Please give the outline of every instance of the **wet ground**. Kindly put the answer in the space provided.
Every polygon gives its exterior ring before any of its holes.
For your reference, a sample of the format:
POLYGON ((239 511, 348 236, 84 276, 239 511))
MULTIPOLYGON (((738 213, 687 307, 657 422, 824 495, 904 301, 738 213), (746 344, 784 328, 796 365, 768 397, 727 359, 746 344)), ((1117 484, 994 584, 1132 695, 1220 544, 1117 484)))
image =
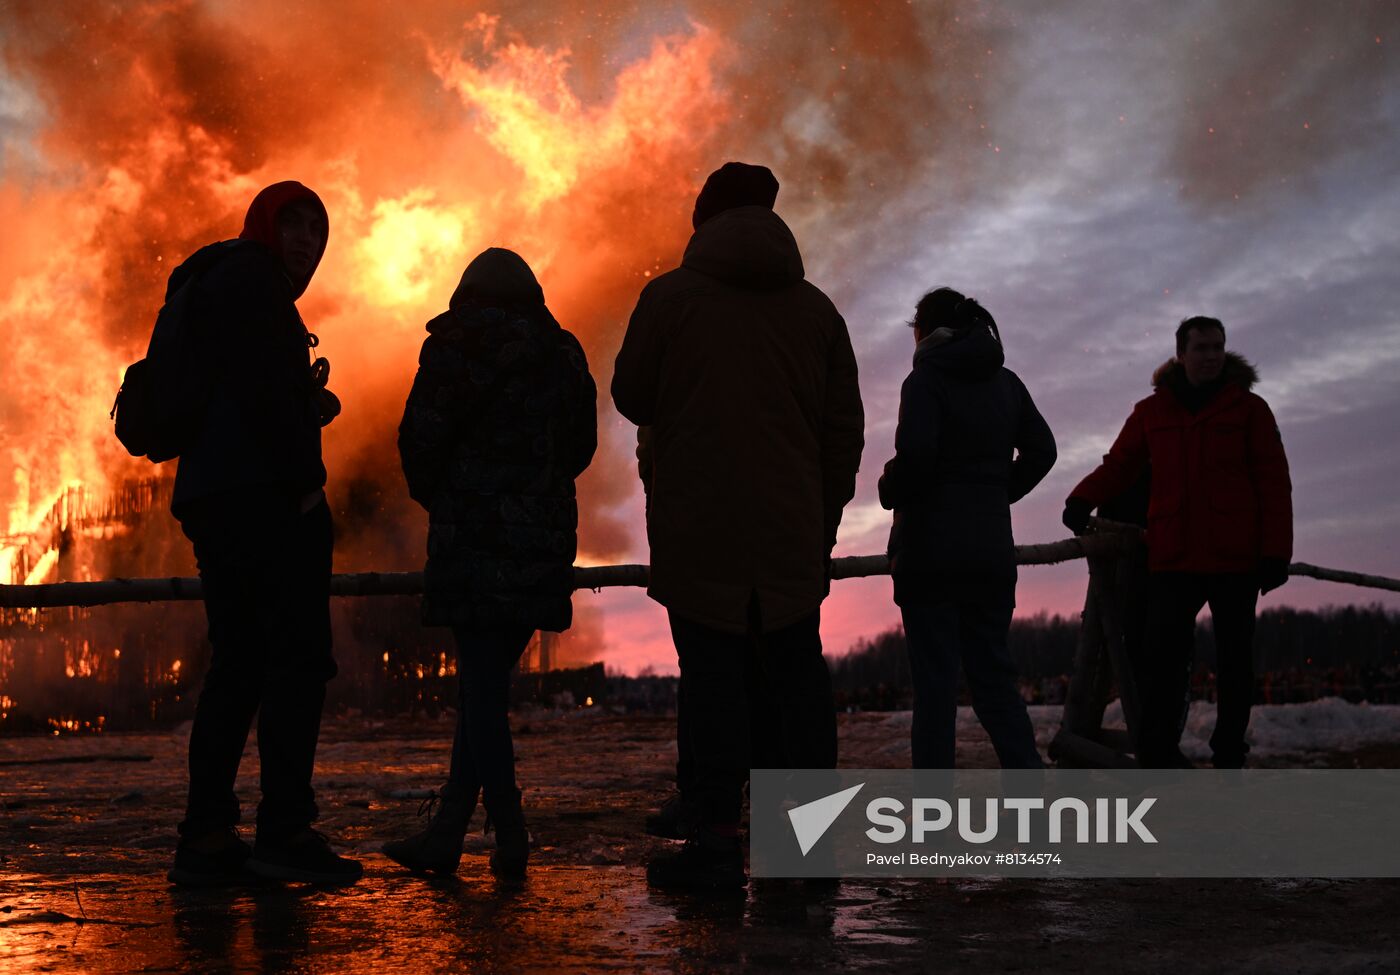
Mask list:
MULTIPOLYGON (((753 882, 745 896, 717 901, 649 892, 641 864, 667 842, 642 836, 642 815, 670 786, 672 722, 664 718, 611 716, 595 710, 516 717, 520 771, 537 848, 524 884, 499 885, 486 868, 489 839, 474 833, 456 879, 430 882, 407 874, 375 852, 383 840, 415 828, 418 800, 402 796, 437 784, 447 755, 448 721, 328 721, 317 766, 324 829, 366 862, 362 882, 339 892, 292 886, 230 892, 186 892, 163 880, 183 799, 185 732, 76 738, 0 740, 0 764, 0 777, 0 972, 360 971, 767 971, 1000 970, 1148 972, 1162 970, 1385 972, 1400 970, 1400 881, 1238 880, 1050 880, 846 881, 829 888, 782 881, 753 882)), ((849 715, 841 722, 843 766, 899 766, 908 762, 899 722, 877 715, 849 715)), ((967 732, 958 760, 968 766, 994 764, 986 739, 967 732)), ((1391 764, 1393 749, 1327 758, 1326 765, 1391 764)), ((242 784, 255 784, 256 761, 250 750, 242 784)))

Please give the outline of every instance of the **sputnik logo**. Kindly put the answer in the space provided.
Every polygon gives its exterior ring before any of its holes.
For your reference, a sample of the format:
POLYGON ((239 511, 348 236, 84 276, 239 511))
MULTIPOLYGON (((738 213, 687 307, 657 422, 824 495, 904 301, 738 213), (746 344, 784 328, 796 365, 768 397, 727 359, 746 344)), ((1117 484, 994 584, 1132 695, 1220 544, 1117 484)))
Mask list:
POLYGON ((828 830, 865 784, 861 783, 855 786, 790 809, 788 815, 802 854, 804 858, 828 830))

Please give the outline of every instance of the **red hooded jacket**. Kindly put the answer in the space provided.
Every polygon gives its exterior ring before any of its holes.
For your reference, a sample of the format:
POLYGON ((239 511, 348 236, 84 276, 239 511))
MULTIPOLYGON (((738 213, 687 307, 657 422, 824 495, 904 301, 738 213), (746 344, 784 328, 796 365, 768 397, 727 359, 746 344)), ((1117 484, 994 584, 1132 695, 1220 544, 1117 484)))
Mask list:
MULTIPOLYGON (((296 181, 284 181, 267 186, 259 192, 250 205, 239 238, 256 241, 268 247, 280 259, 284 258, 281 237, 278 231, 277 218, 281 210, 292 203, 308 202, 318 210, 328 226, 328 216, 323 203, 314 191, 296 181)), ((320 251, 304 279, 293 281, 293 299, 299 298, 306 289, 324 253, 326 242, 323 238, 320 251)))
POLYGON ((178 518, 193 503, 216 497, 238 504, 250 491, 272 488, 302 499, 324 485, 327 479, 321 451, 322 410, 319 389, 308 362, 307 331, 294 302, 304 291, 324 251, 324 241, 304 280, 292 280, 284 265, 277 216, 288 205, 308 201, 324 215, 324 207, 314 192, 297 182, 287 181, 264 188, 250 205, 240 237, 262 245, 227 248, 225 241, 203 248, 172 273, 169 294, 197 274, 196 314, 204 359, 217 366, 209 380, 209 402, 197 437, 181 452, 171 502, 178 518))
POLYGON ((1229 352, 1222 374, 1224 388, 1194 415, 1183 404, 1171 386, 1184 381, 1183 368, 1174 358, 1159 368, 1153 376, 1154 394, 1138 402, 1102 464, 1075 487, 1070 496, 1097 506, 1129 489, 1150 465, 1151 479, 1147 540, 1150 571, 1214 573, 1254 571, 1262 558, 1292 559, 1291 485, 1287 460, 1273 414, 1264 400, 1249 390, 1258 379, 1254 369, 1244 358, 1229 352))

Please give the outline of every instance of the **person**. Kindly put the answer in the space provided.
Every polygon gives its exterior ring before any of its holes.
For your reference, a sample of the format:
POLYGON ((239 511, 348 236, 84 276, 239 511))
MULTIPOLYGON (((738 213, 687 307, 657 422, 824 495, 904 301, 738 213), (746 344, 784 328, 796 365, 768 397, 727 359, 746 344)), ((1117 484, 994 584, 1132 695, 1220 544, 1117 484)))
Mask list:
POLYGON ((314 341, 295 308, 324 254, 328 236, 327 211, 314 191, 289 180, 268 186, 256 196, 247 212, 239 244, 222 243, 203 248, 171 274, 168 296, 188 284, 197 289, 189 318, 208 397, 192 440, 181 452, 170 505, 196 555, 213 650, 190 733, 188 803, 169 880, 182 886, 239 883, 249 872, 266 878, 317 883, 354 882, 362 873, 358 861, 338 856, 312 824, 318 816, 311 782, 326 685, 335 674, 329 612, 332 528, 321 449, 321 426, 338 412, 338 403, 324 387, 328 367, 308 361, 314 341), (262 797, 257 810, 255 845, 251 851, 236 833, 240 814, 233 786, 255 711, 262 797))
POLYGON ((1273 414, 1265 401, 1250 390, 1259 381, 1255 368, 1241 356, 1225 350, 1225 326, 1217 319, 1198 315, 1182 321, 1176 331, 1176 356, 1153 373, 1154 393, 1137 403, 1102 464, 1075 487, 1066 501, 1063 522, 1077 534, 1086 530, 1092 509, 1125 490, 1150 466, 1147 542, 1148 555, 1147 634, 1134 665, 1141 711, 1136 757, 1145 768, 1188 765, 1178 746, 1194 647, 1195 617, 1204 604, 1210 604, 1217 654, 1218 719, 1210 742, 1215 768, 1242 768, 1249 748, 1245 739, 1254 691, 1252 644, 1257 598, 1286 582, 1292 547, 1291 485, 1285 452, 1273 414))
MULTIPOLYGON (((645 819, 645 830, 648 834, 667 839, 686 840, 695 828, 698 811, 694 804, 686 801, 684 795, 689 794, 693 775, 694 764, 688 750, 689 737, 685 711, 679 693, 675 701, 676 721, 677 760, 675 768, 676 791, 655 810, 648 813, 645 819)), ((644 510, 649 513, 650 505, 652 452, 651 447, 651 429, 646 426, 638 426, 636 454, 638 464, 638 474, 644 490, 644 510)))
POLYGON ((877 488, 882 506, 895 512, 888 547, 895 598, 903 618, 914 688, 914 709, 911 738, 914 768, 953 769, 959 667, 965 672, 975 713, 987 731, 1003 768, 1043 768, 1007 644, 1018 580, 1009 507, 1029 493, 1051 469, 1057 456, 1054 437, 1019 376, 1003 366, 1004 352, 994 319, 979 303, 948 287, 928 292, 915 306, 913 370, 902 385, 894 457, 886 464, 877 488))
POLYGON ((750 766, 834 768, 836 756, 834 701, 819 634, 820 606, 827 592, 830 557, 844 505, 851 499, 863 443, 863 415, 856 364, 845 322, 825 294, 806 280, 797 242, 773 208, 779 184, 767 167, 730 162, 708 176, 691 214, 694 231, 679 267, 653 280, 641 293, 616 359, 611 393, 620 414, 651 431, 641 469, 649 478, 647 524, 651 555, 649 595, 666 608, 680 664, 681 762, 692 767, 681 794, 696 811, 695 826, 680 851, 654 858, 648 865, 648 882, 664 888, 735 888, 747 883, 738 835, 743 791, 750 766))
POLYGON ((493 246, 469 263, 445 313, 431 320, 399 431, 398 446, 410 495, 429 512, 424 609, 425 624, 451 626, 458 652, 459 705, 448 780, 440 793, 442 804, 424 831, 384 845, 385 855, 412 870, 452 874, 459 864, 464 837, 479 797, 497 836, 490 867, 500 877, 519 877, 526 871, 529 841, 517 782, 508 716, 509 675, 537 629, 560 633, 570 627, 577 520, 574 480, 588 467, 596 448, 596 390, 580 343, 551 316, 533 271, 517 253, 493 246))

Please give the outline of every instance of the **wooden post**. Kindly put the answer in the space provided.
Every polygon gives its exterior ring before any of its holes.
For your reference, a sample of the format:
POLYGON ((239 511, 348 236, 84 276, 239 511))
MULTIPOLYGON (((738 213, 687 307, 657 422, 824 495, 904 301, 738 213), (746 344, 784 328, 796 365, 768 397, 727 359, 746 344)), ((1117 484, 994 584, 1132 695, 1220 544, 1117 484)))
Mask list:
POLYGON ((1050 757, 1066 767, 1132 767, 1137 765, 1126 753, 1132 750, 1138 722, 1139 708, 1129 649, 1131 643, 1140 638, 1141 591, 1145 585, 1145 557, 1139 528, 1094 519, 1096 528, 1117 535, 1124 545, 1087 554, 1089 579, 1074 667, 1060 729, 1049 748, 1050 757), (1101 726, 1115 679, 1119 690, 1127 734, 1101 726))

